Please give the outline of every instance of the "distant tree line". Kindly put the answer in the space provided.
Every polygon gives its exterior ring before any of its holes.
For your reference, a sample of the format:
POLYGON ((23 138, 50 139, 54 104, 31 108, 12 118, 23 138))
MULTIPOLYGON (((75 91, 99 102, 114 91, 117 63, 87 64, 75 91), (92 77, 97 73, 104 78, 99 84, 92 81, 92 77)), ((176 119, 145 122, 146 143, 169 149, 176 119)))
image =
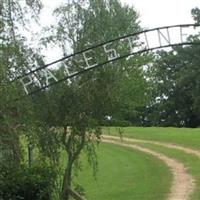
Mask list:
MULTIPOLYGON (((121 120, 117 119, 111 120, 110 124, 117 125, 116 121, 125 126, 129 125, 142 126, 162 126, 185 127, 191 127, 195 128, 200 126, 200 50, 200 45, 193 45, 191 46, 185 46, 175 47, 168 51, 161 50, 153 53, 153 58, 151 64, 147 68, 145 75, 147 82, 148 100, 145 106, 137 105, 134 109, 130 109, 122 116, 121 120)), ((200 22, 200 8, 195 8, 191 10, 193 18, 198 25, 200 22)), ((191 36, 187 37, 189 41, 199 43, 200 39, 200 35, 191 36)))

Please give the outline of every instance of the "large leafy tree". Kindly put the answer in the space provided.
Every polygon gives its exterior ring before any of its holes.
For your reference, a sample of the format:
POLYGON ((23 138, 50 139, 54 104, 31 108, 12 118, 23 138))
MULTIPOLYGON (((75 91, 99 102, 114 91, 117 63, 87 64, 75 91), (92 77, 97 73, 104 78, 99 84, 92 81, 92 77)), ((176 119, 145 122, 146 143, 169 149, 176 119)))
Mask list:
MULTIPOLYGON (((177 47, 172 50, 168 52, 160 51, 155 58, 155 61, 151 69, 153 94, 153 99, 146 111, 150 113, 146 122, 155 125, 165 126, 192 127, 198 127, 200 123, 199 112, 199 96, 200 92, 199 87, 199 79, 200 75, 199 66, 199 53, 200 49, 199 45, 193 45, 189 46, 177 47)), ((197 8, 192 10, 193 16, 197 23, 199 23, 199 9, 197 8)), ((199 43, 199 35, 191 36, 187 39, 193 42, 199 43)))
POLYGON ((160 52, 158 57, 156 61, 153 66, 154 75, 154 101, 151 102, 151 105, 148 109, 151 114, 150 115, 151 122, 155 125, 166 126, 178 126, 195 127, 199 125, 199 119, 197 110, 198 110, 195 102, 198 101, 198 78, 199 74, 198 65, 196 62, 198 60, 196 56, 199 52, 199 47, 194 47, 177 48, 170 52, 160 52))
POLYGON ((21 88, 18 83, 11 83, 10 81, 16 76, 33 63, 33 52, 27 47, 25 43, 25 39, 18 29, 23 26, 25 27, 29 18, 26 14, 28 13, 32 13, 32 17, 36 19, 38 13, 41 8, 41 3, 37 0, 31 3, 29 1, 25 1, 5 0, 0 1, 0 61, 1 59, 0 66, 0 117, 1 121, 0 126, 0 137, 1 153, 2 155, 1 159, 1 163, 10 167, 13 166, 19 166, 22 156, 20 148, 20 135, 24 130, 28 131, 27 124, 29 112, 27 99, 22 97, 23 94, 21 88))
MULTIPOLYGON (((114 0, 110 0, 108 1, 70 1, 56 10, 54 12, 58 19, 59 26, 56 27, 57 33, 54 39, 63 49, 64 55, 68 54, 70 47, 72 52, 77 52, 93 45, 132 33, 140 31, 141 29, 136 11, 132 8, 126 5, 122 5, 120 1, 114 0), (75 10, 78 12, 71 12, 75 10)), ((144 99, 146 86, 146 80, 145 82, 143 71, 140 67, 148 62, 147 56, 136 56, 125 60, 125 59, 108 64, 110 65, 105 65, 98 70, 93 70, 82 77, 82 81, 89 79, 94 82, 93 87, 99 81, 107 85, 108 89, 107 95, 104 95, 104 98, 108 97, 110 103, 109 107, 112 108, 111 99, 113 103, 117 109, 118 110, 107 112, 107 115, 113 115, 114 112, 116 116, 124 118, 126 111, 134 110, 135 107, 145 104, 146 96, 144 99)), ((116 51, 122 55, 128 47, 122 43, 109 48, 117 48, 116 51)), ((95 58, 99 64, 104 59, 101 50, 94 52, 96 53, 95 58)), ((77 67, 73 62, 72 68, 77 67)))
MULTIPOLYGON (((134 110, 136 106, 143 104, 145 98, 145 87, 146 85, 141 66, 147 61, 139 57, 135 57, 119 61, 104 66, 100 69, 94 70, 74 78, 69 82, 64 83, 51 88, 47 91, 36 96, 39 102, 43 102, 39 108, 37 103, 35 108, 39 110, 39 117, 48 128, 52 131, 52 126, 61 128, 54 130, 55 141, 62 146, 66 153, 67 161, 63 180, 61 196, 62 199, 69 199, 73 187, 72 182, 74 166, 78 163, 80 154, 82 150, 86 150, 89 162, 96 168, 95 145, 100 138, 100 126, 106 116, 120 116, 125 112, 130 109, 134 110)), ((78 1, 75 0, 67 2, 54 11, 58 21, 58 25, 50 28, 57 34, 52 34, 46 41, 53 41, 62 48, 64 56, 70 51, 74 53, 97 43, 104 42, 123 35, 139 31, 138 16, 134 9, 122 4, 117 0, 84 0, 78 1)), ((62 64, 60 70, 54 70, 57 77, 63 74, 62 64)), ((69 69, 75 67, 80 67, 77 63, 69 64, 69 69)), ((122 45, 119 50, 121 52, 128 47, 122 45)), ((102 58, 99 50, 97 57, 102 58)), ((45 138, 48 138, 48 132, 45 138)))

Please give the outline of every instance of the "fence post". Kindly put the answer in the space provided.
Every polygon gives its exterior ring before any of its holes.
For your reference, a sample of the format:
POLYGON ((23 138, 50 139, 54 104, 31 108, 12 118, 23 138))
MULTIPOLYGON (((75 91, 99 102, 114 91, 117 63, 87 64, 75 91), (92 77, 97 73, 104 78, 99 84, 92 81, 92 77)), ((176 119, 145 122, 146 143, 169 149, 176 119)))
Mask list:
POLYGON ((28 147, 28 161, 29 167, 31 167, 33 160, 33 148, 32 144, 29 144, 28 147))

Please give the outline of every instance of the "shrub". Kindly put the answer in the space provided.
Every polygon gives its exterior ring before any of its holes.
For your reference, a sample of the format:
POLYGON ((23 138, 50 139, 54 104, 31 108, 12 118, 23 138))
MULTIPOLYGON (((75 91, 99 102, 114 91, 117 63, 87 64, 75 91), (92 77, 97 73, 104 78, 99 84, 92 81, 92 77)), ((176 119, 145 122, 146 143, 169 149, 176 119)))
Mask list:
POLYGON ((56 175, 55 171, 52 167, 46 166, 38 166, 26 167, 24 166, 17 169, 14 167, 7 169, 4 168, 1 173, 0 186, 0 199, 3 200, 49 200, 51 192, 54 186, 56 175))

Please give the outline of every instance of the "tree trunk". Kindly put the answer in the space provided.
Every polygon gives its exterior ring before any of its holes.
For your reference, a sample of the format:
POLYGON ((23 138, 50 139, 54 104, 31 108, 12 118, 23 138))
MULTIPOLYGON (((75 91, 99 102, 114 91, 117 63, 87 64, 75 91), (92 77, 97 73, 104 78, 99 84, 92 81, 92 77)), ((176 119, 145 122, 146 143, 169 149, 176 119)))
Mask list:
POLYGON ((71 155, 69 155, 66 168, 65 170, 65 174, 63 179, 62 190, 61 199, 64 200, 69 200, 69 197, 70 195, 68 191, 68 188, 71 188, 72 172, 73 160, 71 155))

